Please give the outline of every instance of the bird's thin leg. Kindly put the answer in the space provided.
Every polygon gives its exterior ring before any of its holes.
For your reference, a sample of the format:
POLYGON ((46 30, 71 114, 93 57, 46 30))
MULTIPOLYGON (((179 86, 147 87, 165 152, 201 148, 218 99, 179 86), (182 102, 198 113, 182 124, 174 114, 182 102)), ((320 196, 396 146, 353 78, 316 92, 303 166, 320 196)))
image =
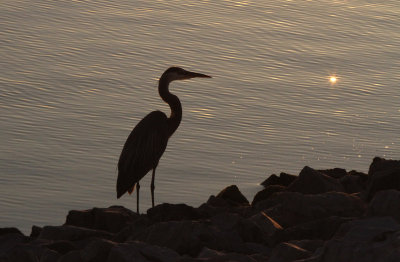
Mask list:
POLYGON ((152 205, 153 208, 154 206, 154 191, 155 187, 154 183, 155 177, 155 172, 156 168, 154 168, 152 174, 151 189, 152 205))
POLYGON ((137 212, 139 215, 139 192, 140 186, 139 182, 136 183, 137 193, 137 212))

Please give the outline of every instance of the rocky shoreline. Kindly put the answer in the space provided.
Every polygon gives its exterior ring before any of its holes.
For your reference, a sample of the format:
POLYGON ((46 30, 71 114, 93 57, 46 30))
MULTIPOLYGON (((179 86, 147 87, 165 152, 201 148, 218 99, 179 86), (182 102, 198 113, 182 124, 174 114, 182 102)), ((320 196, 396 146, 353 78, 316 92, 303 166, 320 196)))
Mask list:
POLYGON ((218 195, 210 197, 207 202, 196 208, 183 204, 160 204, 148 210, 146 214, 139 214, 120 206, 114 206, 107 208, 95 208, 88 210, 73 210, 69 212, 64 225, 39 227, 33 226, 30 236, 25 236, 17 228, 0 228, 0 261, 66 262, 70 261, 79 262, 126 262, 130 261, 159 262, 229 261, 252 262, 262 261, 275 262, 309 262, 352 261, 377 262, 400 261, 400 161, 383 159, 376 157, 370 166, 368 174, 338 168, 326 170, 316 170, 305 166, 298 176, 283 173, 271 176, 262 183, 265 188, 256 194, 251 204, 234 184, 224 189, 218 195))

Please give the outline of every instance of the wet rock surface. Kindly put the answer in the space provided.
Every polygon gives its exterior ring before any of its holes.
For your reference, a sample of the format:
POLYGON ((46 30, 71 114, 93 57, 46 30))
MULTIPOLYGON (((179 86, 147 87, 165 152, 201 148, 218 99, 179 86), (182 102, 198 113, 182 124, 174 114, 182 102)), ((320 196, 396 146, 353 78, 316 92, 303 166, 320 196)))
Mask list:
POLYGON ((298 176, 282 173, 278 176, 270 176, 264 183, 265 189, 256 194, 251 204, 236 185, 227 187, 198 207, 192 207, 185 204, 161 204, 150 209, 144 214, 138 214, 121 206, 113 206, 106 208, 94 208, 87 210, 72 210, 67 214, 65 225, 40 227, 33 226, 30 236, 26 236, 15 228, 0 228, 0 262, 37 261, 51 262, 78 261, 90 262, 149 261, 241 261, 245 262, 274 261, 320 262, 339 261, 400 261, 400 161, 375 158, 367 174, 355 171, 348 172, 339 168, 320 170, 305 167, 298 176))

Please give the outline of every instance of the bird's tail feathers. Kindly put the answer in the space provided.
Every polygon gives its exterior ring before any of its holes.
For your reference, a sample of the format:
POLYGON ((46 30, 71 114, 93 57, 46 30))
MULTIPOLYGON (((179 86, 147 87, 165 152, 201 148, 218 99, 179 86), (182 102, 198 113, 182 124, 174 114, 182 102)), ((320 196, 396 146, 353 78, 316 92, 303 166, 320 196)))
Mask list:
POLYGON ((127 190, 129 194, 132 194, 133 190, 134 191, 136 184, 136 182, 132 187, 127 190))
POLYGON ((136 182, 133 186, 127 189, 125 188, 127 187, 122 188, 124 187, 120 186, 120 184, 117 184, 117 199, 118 199, 124 194, 127 192, 130 194, 133 192, 136 186, 136 182))

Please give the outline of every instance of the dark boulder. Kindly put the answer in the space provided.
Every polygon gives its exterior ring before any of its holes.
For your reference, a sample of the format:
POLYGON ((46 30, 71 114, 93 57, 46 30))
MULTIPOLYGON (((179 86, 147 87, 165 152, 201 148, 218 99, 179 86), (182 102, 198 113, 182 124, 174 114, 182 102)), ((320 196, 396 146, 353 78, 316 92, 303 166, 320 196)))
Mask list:
POLYGON ((260 184, 264 186, 264 187, 274 185, 281 185, 279 176, 275 175, 277 174, 273 174, 271 175, 260 184))
POLYGON ((297 176, 290 174, 282 172, 281 172, 279 177, 280 179, 280 185, 285 186, 289 186, 297 177, 297 176))
POLYGON ((332 168, 334 169, 330 169, 318 170, 318 171, 324 174, 329 176, 330 177, 337 179, 339 179, 347 175, 347 173, 345 169, 339 168, 332 168))
POLYGON ((186 220, 195 220, 201 218, 200 212, 196 209, 192 207, 185 204, 172 204, 164 203, 153 207, 155 208, 150 208, 147 212, 147 216, 152 223, 169 221, 186 220))
MULTIPOLYGON (((0 255, 0 261, 21 262, 34 262, 41 261, 42 256, 46 255, 47 259, 49 254, 49 249, 48 249, 43 246, 37 244, 26 242, 28 243, 19 243, 7 251, 5 255, 0 255)), ((59 257, 58 256, 51 252, 53 254, 53 258, 59 257)))
POLYGON ((56 261, 58 262, 84 262, 82 258, 79 250, 73 250, 62 256, 56 261))
POLYGON ((2 233, 0 236, 0 261, 2 260, 1 259, 6 257, 11 251, 13 249, 19 245, 21 245, 28 242, 29 238, 23 235, 19 230, 9 229, 5 229, 3 228, 0 232, 2 233), (13 232, 15 233, 10 233, 13 232))
POLYGON ((230 252, 235 252, 245 254, 250 254, 252 250, 250 250, 242 238, 241 233, 237 230, 233 230, 219 231, 211 228, 213 237, 212 239, 203 239, 202 247, 207 247, 216 250, 230 252))
POLYGON ((369 239, 374 239, 382 233, 384 234, 387 232, 394 232, 400 230, 400 223, 399 223, 391 217, 366 217, 364 218, 352 220, 341 225, 339 229, 333 238, 334 239, 341 239, 347 236, 348 237, 357 240, 367 241, 369 239))
POLYGON ((377 192, 381 190, 393 189, 400 190, 400 160, 387 160, 379 157, 375 157, 369 169, 368 175, 369 177, 367 185, 367 196, 368 200, 371 200, 375 194, 377 192))
POLYGON ((210 222, 211 222, 213 226, 217 227, 220 231, 233 230, 238 224, 238 223, 244 219, 243 217, 236 213, 225 212, 221 212, 210 218, 210 222))
POLYGON ((310 257, 312 253, 300 247, 290 243, 281 243, 274 248, 270 257, 267 262, 289 262, 310 257))
POLYGON ((288 186, 297 178, 297 176, 289 174, 283 172, 278 176, 274 174, 273 174, 270 176, 264 181, 260 184, 263 185, 265 187, 273 185, 278 185, 287 187, 288 186))
POLYGON ((337 192, 343 192, 344 190, 343 186, 341 185, 339 181, 316 170, 306 166, 301 171, 298 178, 291 183, 288 187, 288 191, 299 192, 305 194, 317 194, 334 191, 337 192))
POLYGON ((276 243, 289 241, 292 240, 327 240, 331 239, 341 225, 342 224, 352 220, 352 218, 346 217, 348 218, 333 216, 323 218, 310 221, 300 224, 289 227, 284 229, 276 234, 275 233, 274 239, 276 243))
MULTIPOLYGON (((228 253, 220 251, 214 250, 208 248, 204 248, 200 253, 196 259, 200 259, 196 261, 204 261, 215 262, 219 261, 224 262, 224 261, 229 262, 229 261, 242 262, 257 262, 257 260, 256 260, 249 255, 242 254, 238 253, 228 253)), ((184 260, 178 260, 181 261, 186 261, 184 260)))
POLYGON ((230 213, 226 212, 224 213, 220 213, 211 218, 210 217, 211 226, 214 230, 214 234, 217 235, 215 239, 211 241, 207 241, 204 245, 217 250, 228 250, 236 252, 241 252, 247 254, 252 254, 257 244, 263 242, 263 233, 258 225, 249 219, 245 219, 245 218, 236 213, 230 213), (246 243, 251 243, 255 245, 249 245, 246 243), (229 241, 226 240, 227 237, 229 241))
POLYGON ((210 196, 206 203, 202 204, 199 208, 196 209, 199 213, 202 219, 210 218, 217 214, 222 213, 236 213, 246 217, 253 214, 253 210, 248 201, 239 190, 236 186, 229 186, 223 190, 216 196, 210 196))
POLYGON ((66 220, 65 225, 69 225, 74 226, 88 228, 94 228, 94 218, 93 209, 88 209, 90 210, 70 210, 68 213, 66 220))
POLYGON ((55 251, 48 249, 46 249, 42 254, 40 260, 40 262, 53 262, 57 261, 58 262, 58 260, 61 256, 60 254, 55 251))
POLYGON ((279 185, 268 185, 270 186, 266 186, 263 190, 260 191, 255 195, 251 205, 255 205, 256 203, 260 201, 265 200, 270 197, 273 193, 286 191, 287 189, 287 187, 279 185))
POLYGON ((111 249, 117 245, 116 243, 108 240, 100 239, 96 238, 98 239, 94 239, 88 244, 80 251, 80 256, 84 262, 103 262, 107 261, 107 258, 111 249))
MULTIPOLYGON (((258 236, 260 233, 261 237, 261 240, 257 241, 257 238, 242 238, 248 242, 262 242, 266 244, 272 245, 276 236, 279 232, 284 229, 275 221, 264 212, 262 211, 245 220, 244 221, 253 225, 254 231, 253 235, 258 236)), ((242 230, 242 237, 246 231, 246 233, 251 232, 250 230, 246 230, 243 232, 242 230)), ((252 228, 249 225, 248 228, 252 228)))
MULTIPOLYGON (((240 241, 238 246, 244 247, 243 246, 244 243, 261 243, 259 244, 266 242, 264 233, 261 231, 258 225, 248 219, 244 220, 240 220, 238 224, 230 231, 223 231, 228 233, 233 232, 234 232, 239 235, 238 236, 239 241, 240 241)), ((238 251, 232 248, 228 250, 233 251, 238 251)), ((242 250, 242 253, 249 253, 246 251, 242 250)), ((223 248, 219 248, 219 250, 227 250, 223 248)), ((229 234, 225 233, 225 236, 229 234)), ((219 245, 220 247, 223 245, 219 245)))
POLYGON ((362 186, 365 187, 366 187, 368 179, 368 174, 365 174, 365 173, 354 170, 350 170, 352 171, 348 172, 348 175, 355 176, 359 177, 359 180, 362 186))
POLYGON ((272 248, 264 244, 260 243, 258 243, 246 242, 245 245, 246 245, 249 252, 246 254, 249 254, 258 261, 260 258, 262 262, 266 260, 265 258, 270 256, 272 249, 272 248))
POLYGON ((296 240, 288 241, 288 243, 292 244, 306 250, 312 252, 310 253, 314 253, 317 249, 322 247, 324 245, 325 241, 316 239, 311 239, 313 240, 308 239, 304 239, 302 240, 296 240))
POLYGON ((104 231, 84 228, 73 226, 45 226, 38 237, 39 239, 56 240, 67 240, 72 241, 81 240, 86 238, 95 237, 107 239, 111 239, 113 235, 111 233, 104 231))
POLYGON ((50 243, 46 245, 46 247, 58 253, 63 255, 73 250, 77 249, 77 247, 73 242, 65 240, 59 240, 50 243))
POLYGON ((345 223, 341 226, 334 238, 326 242, 319 255, 315 261, 333 262, 340 261, 344 261, 355 262, 359 261, 368 262, 391 262, 400 261, 400 225, 393 219, 389 217, 374 217, 371 218, 356 220, 345 223))
POLYGON ((119 244, 115 246, 110 249, 108 257, 107 262, 129 262, 133 261, 150 262, 155 262, 153 261, 161 262, 165 262, 176 261, 180 258, 178 254, 172 250, 165 247, 161 247, 156 245, 151 245, 138 241, 131 241, 119 244))
POLYGON ((223 213, 225 212, 232 213, 236 213, 240 215, 245 217, 253 215, 254 211, 253 213, 252 207, 248 204, 244 204, 240 205, 236 204, 232 204, 231 201, 218 197, 214 197, 213 195, 209 197, 208 201, 200 206, 197 210, 200 214, 203 219, 209 218, 219 213, 223 213))
POLYGON ((118 232, 130 223, 139 218, 141 216, 136 213, 130 210, 120 206, 112 206, 108 208, 95 208, 88 210, 73 210, 69 212, 66 220, 65 225, 69 225, 87 228, 93 229, 97 229, 107 231, 114 233, 118 232))
POLYGON ((162 222, 152 225, 147 228, 139 235, 135 236, 135 240, 145 242, 151 245, 155 245, 171 249, 181 254, 188 254, 195 257, 205 244, 205 242, 214 241, 216 237, 214 233, 215 230, 206 224, 194 221, 169 221, 167 222, 162 222))
POLYGON ((136 222, 132 224, 128 226, 127 226, 119 232, 112 238, 110 240, 121 243, 126 241, 130 239, 136 239, 136 237, 144 233, 147 229, 150 224, 146 216, 146 219, 141 219, 134 221, 136 222))
POLYGON ((228 201, 222 198, 211 195, 207 201, 207 202, 202 205, 206 205, 204 204, 215 207, 221 210, 223 210, 223 208, 230 208, 231 205, 230 204, 228 201))
POLYGON ((350 194, 360 192, 365 190, 366 188, 365 182, 364 182, 362 177, 356 175, 352 175, 350 174, 345 176, 344 176, 341 178, 339 180, 343 187, 345 192, 350 194))
POLYGON ((31 229, 30 237, 35 238, 37 238, 40 234, 40 233, 42 230, 42 228, 38 226, 33 225, 31 229))
POLYGON ((243 194, 241 193, 236 185, 231 185, 222 190, 216 197, 219 198, 226 200, 229 203, 234 206, 243 205, 249 205, 249 202, 243 194))
POLYGON ((145 231, 138 235, 136 235, 134 240, 142 241, 152 245, 156 245, 169 248, 182 255, 189 255, 195 258, 202 248, 207 247, 211 249, 218 250, 232 251, 244 253, 249 253, 249 249, 244 242, 238 228, 241 224, 240 220, 236 222, 233 216, 230 225, 225 227, 220 225, 219 218, 215 218, 210 221, 190 221, 186 220, 180 221, 172 221, 156 223, 148 227, 145 231))
POLYGON ((400 191, 395 190, 386 190, 377 192, 372 200, 369 204, 367 212, 367 216, 390 216, 397 220, 400 224, 400 191))
POLYGON ((8 234, 16 234, 23 235, 21 231, 19 229, 12 227, 8 227, 6 228, 0 228, 0 236, 8 234))
POLYGON ((256 210, 263 211, 269 216, 280 224, 284 228, 312 221, 313 220, 325 218, 332 216, 345 217, 359 217, 366 211, 366 204, 358 197, 344 193, 338 192, 330 192, 321 194, 307 195, 295 192, 280 192, 273 195, 268 199, 257 203, 255 207, 256 210))

